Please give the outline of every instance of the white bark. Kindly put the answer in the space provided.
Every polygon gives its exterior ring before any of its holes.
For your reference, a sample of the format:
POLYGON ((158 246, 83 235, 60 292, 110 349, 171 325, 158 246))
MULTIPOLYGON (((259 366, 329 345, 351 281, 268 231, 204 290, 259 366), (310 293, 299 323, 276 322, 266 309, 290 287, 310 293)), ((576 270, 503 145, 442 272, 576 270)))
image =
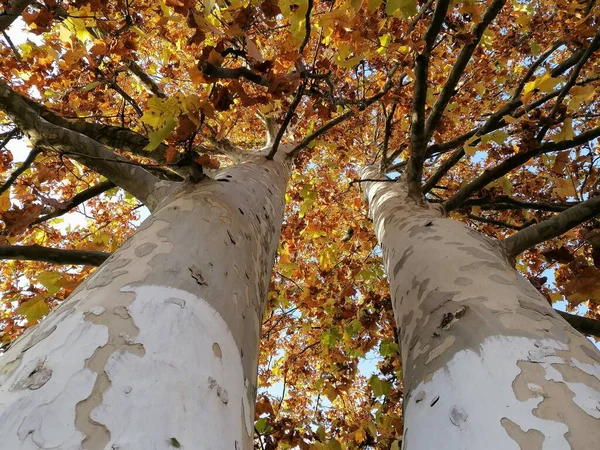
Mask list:
POLYGON ((285 189, 290 170, 283 151, 281 157, 269 162, 264 156, 250 156, 245 162, 220 172, 215 179, 187 185, 164 200, 131 238, 55 312, 15 343, 0 360, 0 433, 3 449, 140 449, 211 449, 243 450, 252 449, 254 408, 260 328, 283 215, 285 189))
MULTIPOLYGON (((403 443, 404 450, 455 449, 491 450, 530 449, 565 449, 588 450, 598 447, 600 440, 600 353, 587 339, 572 328, 553 310, 543 296, 511 267, 499 243, 472 230, 463 223, 443 218, 435 208, 421 207, 407 197, 406 183, 368 182, 363 184, 379 241, 382 246, 386 270, 389 278, 402 355, 405 429, 403 443)), ((375 167, 369 166, 361 174, 364 179, 382 178, 375 167)))

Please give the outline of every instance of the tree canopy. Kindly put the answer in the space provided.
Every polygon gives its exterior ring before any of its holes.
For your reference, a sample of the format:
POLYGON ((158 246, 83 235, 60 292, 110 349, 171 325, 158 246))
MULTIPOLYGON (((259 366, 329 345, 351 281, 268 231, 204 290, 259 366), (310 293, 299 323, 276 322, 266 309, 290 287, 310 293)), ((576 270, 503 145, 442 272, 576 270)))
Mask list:
MULTIPOLYGON (((0 267, 0 329, 4 347, 56 306, 137 228, 143 204, 151 202, 136 186, 149 174, 164 179, 180 179, 235 163, 244 152, 264 146, 269 135, 274 154, 283 142, 294 146, 295 168, 286 198, 287 210, 263 328, 256 425, 257 445, 263 448, 397 448, 402 435, 402 378, 389 292, 376 240, 362 195, 358 168, 377 163, 392 181, 404 176, 411 190, 476 230, 505 241, 518 270, 554 303, 566 304, 567 312, 584 305, 587 317, 600 320, 600 190, 598 182, 600 155, 600 8, 594 0, 485 0, 481 1, 351 0, 75 0, 1 1, 0 19, 0 257, 7 260, 0 267), (23 160, 13 160, 23 145, 29 150, 23 160)), ((594 322, 584 322, 578 328, 593 334, 594 322)))

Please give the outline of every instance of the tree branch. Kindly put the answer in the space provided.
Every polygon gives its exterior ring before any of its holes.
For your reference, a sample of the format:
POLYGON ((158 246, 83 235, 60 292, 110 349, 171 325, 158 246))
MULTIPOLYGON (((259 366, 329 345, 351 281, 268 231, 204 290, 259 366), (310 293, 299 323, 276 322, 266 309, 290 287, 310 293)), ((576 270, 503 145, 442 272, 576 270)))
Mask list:
MULTIPOLYGON (((520 99, 513 100, 502 107, 491 115, 489 117, 485 124, 444 143, 430 145, 427 149, 426 154, 427 158, 450 151, 464 144, 467 140, 476 135, 481 136, 491 132, 502 128, 507 125, 503 117, 511 114, 513 118, 517 119, 559 95, 562 90, 558 89, 543 96, 537 100, 525 106, 520 99)), ((582 86, 598 80, 600 76, 593 76, 575 84, 582 86)), ((471 145, 477 144, 475 140, 471 145)))
POLYGON ((576 83, 576 81, 584 65, 595 51, 595 47, 600 43, 600 28, 594 38, 583 54, 581 58, 576 64, 566 84, 561 90, 555 103, 546 120, 546 124, 542 128, 536 137, 537 141, 541 142, 552 124, 553 120, 557 113, 564 99, 570 90, 576 83))
POLYGON ((0 106, 22 131, 29 135, 30 140, 37 146, 41 148, 61 152, 67 152, 75 150, 78 155, 73 157, 129 192, 151 208, 155 205, 157 200, 152 194, 159 179, 141 167, 134 165, 128 160, 113 152, 106 147, 86 136, 65 128, 52 124, 41 117, 31 108, 5 83, 0 80, 0 106))
POLYGON ((18 18, 29 5, 34 2, 31 0, 13 0, 9 1, 7 9, 0 15, 0 31, 4 31, 9 28, 12 23, 18 18))
POLYGON ((560 47, 564 45, 564 41, 558 41, 551 46, 548 50, 540 55, 537 59, 529 68, 526 73, 517 86, 514 92, 511 100, 517 100, 520 96, 526 84, 531 78, 534 74, 538 67, 555 51, 560 47))
POLYGON ((599 215, 600 215, 600 196, 596 196, 567 209, 551 218, 522 230, 504 240, 503 245, 508 254, 514 257, 528 249, 542 242, 552 239, 561 235, 571 229, 599 215))
POLYGON ((0 260, 29 260, 69 265, 88 265, 99 266, 111 255, 109 253, 98 251, 72 250, 57 249, 44 247, 38 245, 22 246, 16 245, 14 246, 0 246, 0 260))
POLYGON ((10 188, 12 184, 16 181, 19 176, 24 172, 32 165, 34 161, 41 151, 39 148, 33 148, 24 162, 13 172, 11 174, 4 184, 0 188, 0 195, 1 195, 10 188))
POLYGON ((35 225, 66 214, 76 208, 83 203, 107 191, 116 187, 116 185, 110 181, 107 180, 100 183, 77 194, 67 202, 62 204, 62 208, 56 208, 51 212, 34 220, 31 225, 35 225))
POLYGON ((518 231, 523 229, 523 226, 515 225, 497 220, 489 218, 482 217, 471 214, 467 214, 467 217, 472 220, 484 223, 501 227, 516 230, 518 231))
POLYGON ((198 68, 204 76, 211 78, 236 79, 242 78, 262 86, 268 87, 268 79, 253 71, 245 67, 240 67, 232 69, 230 68, 218 67, 207 61, 203 61, 198 64, 198 68))
POLYGON ((493 0, 485 12, 481 22, 476 25, 471 42, 465 45, 461 51, 442 90, 433 106, 430 114, 425 125, 425 142, 429 142, 430 138, 437 127, 450 100, 455 93, 455 89, 464 71, 483 35, 486 29, 498 14, 506 2, 506 0, 493 0))
POLYGON ((425 109, 427 96, 429 64, 432 50, 436 39, 439 33, 449 6, 450 0, 438 0, 430 23, 424 37, 425 45, 423 52, 416 57, 415 64, 415 77, 413 95, 411 126, 411 152, 407 172, 408 194, 414 198, 422 198, 421 187, 424 160, 427 141, 425 123, 425 109))
POLYGON ((313 0, 308 0, 308 4, 305 19, 305 36, 300 46, 299 50, 299 54, 302 55, 304 50, 310 39, 311 31, 311 25, 310 20, 311 14, 313 7, 313 0))
POLYGON ((440 165, 437 170, 427 181, 423 186, 422 192, 425 194, 429 192, 433 188, 437 185, 438 181, 462 159, 465 155, 464 149, 462 147, 457 150, 440 165))
POLYGON ((150 76, 133 60, 129 60, 127 63, 128 68, 146 87, 152 93, 156 96, 160 98, 164 98, 166 97, 162 90, 150 76))
POLYGON ((294 115, 295 110, 301 101, 307 84, 306 78, 299 87, 293 100, 289 107, 283 122, 276 135, 274 139, 273 144, 271 150, 267 156, 269 160, 273 159, 277 151, 282 138, 286 130, 294 115))
MULTIPOLYGON (((288 153, 288 157, 292 158, 299 152, 305 148, 314 140, 324 134, 332 128, 354 115, 354 110, 350 109, 350 110, 331 120, 308 136, 303 139, 297 146, 288 153)), ((393 77, 400 65, 396 63, 392 69, 388 74, 386 82, 384 86, 380 92, 365 100, 360 105, 360 109, 363 110, 380 99, 384 97, 393 85, 393 77)))
POLYGON ((596 138, 600 137, 600 126, 580 134, 571 140, 565 140, 557 142, 549 142, 541 146, 517 153, 502 162, 493 168, 487 169, 477 178, 458 190, 455 195, 444 202, 444 207, 446 212, 452 211, 460 205, 474 192, 484 187, 524 164, 533 158, 549 152, 566 150, 590 141, 596 138))
POLYGON ((579 203, 568 202, 563 204, 546 202, 529 202, 520 200, 507 196, 499 196, 492 199, 482 198, 469 199, 461 205, 466 208, 474 206, 478 206, 483 210, 499 210, 522 209, 528 209, 552 212, 561 212, 579 203))
POLYGON ((600 321, 593 319, 573 314, 567 312, 561 311, 554 309, 559 314, 574 328, 581 333, 593 336, 600 338, 600 321))
POLYGON ((143 150, 149 143, 149 139, 145 136, 124 128, 108 125, 79 121, 77 122, 68 120, 58 115, 45 106, 23 96, 13 91, 13 94, 19 96, 27 105, 38 113, 45 120, 53 124, 76 132, 84 135, 104 145, 131 152, 131 153, 154 160, 160 163, 164 163, 167 146, 161 143, 155 150, 151 151, 143 150))
POLYGON ((123 90, 115 81, 109 80, 99 68, 96 68, 95 71, 101 80, 106 83, 124 99, 128 103, 131 105, 138 115, 139 117, 143 116, 143 112, 139 106, 132 97, 123 90))
MULTIPOLYGON (((393 117, 395 113, 397 107, 397 103, 394 103, 392 106, 390 111, 386 118, 385 125, 383 147, 381 161, 381 167, 382 171, 386 169, 389 164, 388 157, 389 145, 389 141, 391 136, 393 124, 393 117)), ((393 161, 393 156, 390 160, 393 161)))
POLYGON ((22 58, 20 53, 18 49, 15 45, 10 37, 6 32, 7 31, 2 31, 2 34, 4 38, 10 47, 12 51, 15 58, 18 62, 22 62, 22 58))

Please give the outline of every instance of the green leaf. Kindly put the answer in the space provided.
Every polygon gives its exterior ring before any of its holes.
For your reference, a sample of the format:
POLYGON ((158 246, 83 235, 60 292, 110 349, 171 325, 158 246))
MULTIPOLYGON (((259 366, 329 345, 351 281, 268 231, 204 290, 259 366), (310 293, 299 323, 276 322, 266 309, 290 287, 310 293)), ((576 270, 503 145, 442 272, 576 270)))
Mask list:
POLYGON ((369 384, 372 388, 375 397, 384 396, 388 396, 391 391, 391 383, 381 379, 378 376, 374 375, 369 379, 369 384))
POLYGON ((37 278, 37 282, 43 285, 47 289, 49 297, 55 295, 61 288, 60 280, 61 281, 63 276, 59 273, 47 271, 40 273, 37 278))
POLYGON ((390 448, 390 450, 400 450, 399 443, 398 439, 397 441, 396 439, 392 444, 390 448))
POLYGON ((377 8, 378 10, 379 6, 383 3, 383 0, 368 0, 368 8, 369 12, 374 12, 377 8))
POLYGON ((555 135, 551 136, 551 140, 555 142, 559 142, 565 140, 571 140, 574 138, 574 134, 572 126, 572 118, 566 118, 563 124, 561 131, 555 135))
POLYGON ((143 149, 147 151, 151 151, 157 148, 171 133, 175 128, 177 124, 176 120, 172 117, 168 117, 165 122, 164 126, 156 131, 149 133, 149 144, 143 149))
POLYGON ((391 16, 400 17, 406 19, 413 15, 417 13, 417 4, 416 0, 387 0, 386 7, 386 11, 387 15, 391 16))
POLYGON ((506 195, 510 195, 511 194, 513 185, 512 184, 506 177, 501 177, 498 181, 506 195))
POLYGON ((269 427, 269 426, 267 422, 267 418, 261 418, 255 422, 255 429, 256 429, 258 433, 263 434, 268 431, 269 427))
POLYGON ((484 143, 488 143, 488 142, 492 141, 500 145, 504 144, 509 135, 504 131, 502 130, 498 130, 491 133, 482 136, 481 141, 484 143))
POLYGON ((178 440, 174 437, 171 437, 169 441, 171 445, 172 446, 176 448, 181 448, 181 445, 178 440))
POLYGON ((15 312, 20 315, 24 316, 30 324, 35 323, 50 311, 49 307, 42 296, 37 296, 33 298, 22 304, 17 308, 15 312))
POLYGON ((396 355, 398 352, 398 345, 395 343, 387 339, 386 339, 381 342, 379 351, 382 356, 389 356, 396 355))
POLYGON ((346 331, 348 335, 352 336, 356 334, 362 329, 362 325, 360 321, 361 320, 355 319, 346 327, 346 331))
POLYGON ((319 426, 316 432, 317 437, 320 442, 324 442, 326 437, 326 433, 324 428, 323 426, 319 426))
POLYGON ((480 138, 477 136, 473 136, 467 140, 463 146, 463 149, 466 155, 471 156, 473 156, 477 151, 477 146, 471 146, 472 143, 476 141, 476 140, 480 138))
POLYGON ((87 84, 82 90, 82 92, 88 92, 92 90, 101 84, 103 83, 97 81, 87 84))

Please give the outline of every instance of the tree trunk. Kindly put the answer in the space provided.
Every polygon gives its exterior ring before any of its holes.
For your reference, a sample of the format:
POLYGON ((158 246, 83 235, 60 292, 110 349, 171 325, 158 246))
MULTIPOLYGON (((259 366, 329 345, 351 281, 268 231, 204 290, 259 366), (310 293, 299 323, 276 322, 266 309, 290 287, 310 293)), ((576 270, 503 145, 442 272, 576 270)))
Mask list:
MULTIPOLYGON (((364 186, 378 239, 382 246, 385 266, 388 275, 402 355, 405 423, 403 446, 405 450, 456 449, 491 450, 528 449, 567 449, 588 450, 599 447, 600 438, 600 354, 592 344, 563 320, 535 288, 512 268, 499 242, 478 233, 462 223, 444 218, 433 208, 419 206, 407 196, 406 183, 366 182, 364 186)), ((369 166, 361 174, 364 179, 382 178, 376 168, 369 166)))
POLYGON ((290 170, 283 154, 273 161, 254 155, 245 162, 221 171, 214 179, 186 185, 164 200, 133 236, 69 297, 65 304, 17 342, 3 355, 0 367, 0 433, 3 449, 170 449, 174 448, 243 450, 253 448, 254 410, 260 329, 283 216, 284 194, 290 170))

